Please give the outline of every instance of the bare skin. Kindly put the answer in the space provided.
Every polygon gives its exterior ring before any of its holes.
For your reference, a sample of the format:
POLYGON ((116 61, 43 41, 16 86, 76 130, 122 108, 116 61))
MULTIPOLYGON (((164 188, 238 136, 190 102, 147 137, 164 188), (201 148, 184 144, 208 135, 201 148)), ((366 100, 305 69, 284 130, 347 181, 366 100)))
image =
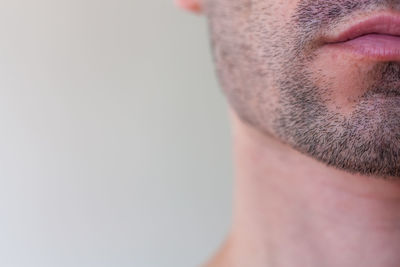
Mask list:
POLYGON ((265 267, 291 267, 296 266, 319 267, 353 267, 357 266, 370 267, 382 266, 387 267, 397 267, 400 263, 400 183, 349 174, 326 166, 298 152, 268 136, 262 134, 242 122, 233 114, 236 176, 236 185, 233 227, 230 235, 224 247, 207 266, 212 267, 238 266, 265 267))
POLYGON ((318 40, 322 31, 345 28, 352 20, 361 20, 373 13, 400 14, 400 2, 389 0, 312 0, 177 0, 177 4, 186 9, 197 13, 203 11, 211 21, 217 66, 222 86, 230 102, 234 141, 235 173, 234 215, 231 232, 223 247, 206 267, 339 267, 400 267, 400 161, 398 157, 400 121, 399 112, 400 73, 399 62, 387 62, 369 58, 357 57, 321 46, 318 40), (295 28, 294 17, 300 23, 295 28))

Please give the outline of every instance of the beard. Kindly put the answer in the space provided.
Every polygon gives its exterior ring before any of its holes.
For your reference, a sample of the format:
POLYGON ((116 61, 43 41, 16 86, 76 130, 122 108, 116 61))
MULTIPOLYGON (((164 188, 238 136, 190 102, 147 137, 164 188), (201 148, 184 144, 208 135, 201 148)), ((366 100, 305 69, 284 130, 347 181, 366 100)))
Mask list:
MULTIPOLYGON (((400 179, 400 62, 370 62, 367 68, 361 68, 356 77, 343 73, 339 76, 332 71, 330 80, 313 68, 321 45, 321 33, 350 21, 354 15, 383 10, 393 10, 400 11, 400 0, 300 0, 294 11, 280 1, 244 0, 219 0, 208 2, 208 12, 214 56, 220 83, 231 105, 241 120, 260 131, 325 164, 348 172, 390 179, 400 179), (340 90, 344 92, 342 97, 351 92, 353 97, 350 112, 345 113, 338 109, 332 109, 338 102, 340 90), (359 80, 341 88, 340 82, 353 80, 359 80), (288 9, 292 16, 287 19, 288 9)), ((329 67, 325 66, 325 74, 329 67)))
POLYGON ((354 100, 353 107, 350 113, 345 115, 328 107, 335 100, 328 97, 334 89, 328 81, 316 82, 315 73, 309 67, 316 57, 314 40, 318 32, 325 28, 333 25, 359 11, 374 10, 381 8, 388 8, 400 10, 400 1, 368 0, 318 1, 312 0, 302 2, 298 7, 291 23, 296 25, 297 33, 291 40, 285 42, 292 45, 286 47, 286 56, 280 59, 281 64, 277 82, 280 98, 273 125, 273 131, 280 139, 297 150, 314 158, 330 166, 353 173, 389 179, 400 179, 400 62, 376 62, 369 71, 360 74, 367 82, 363 83, 363 92, 354 100))
POLYGON ((281 87, 282 96, 277 118, 274 123, 275 131, 280 138, 296 149, 330 166, 354 173, 371 176, 377 176, 385 178, 400 178, 400 63, 382 63, 376 67, 376 73, 387 73, 361 96, 357 99, 354 110, 347 116, 334 112, 327 107, 327 102, 320 96, 331 88, 315 87, 306 73, 288 76, 281 87), (386 74, 391 76, 386 80, 386 74))

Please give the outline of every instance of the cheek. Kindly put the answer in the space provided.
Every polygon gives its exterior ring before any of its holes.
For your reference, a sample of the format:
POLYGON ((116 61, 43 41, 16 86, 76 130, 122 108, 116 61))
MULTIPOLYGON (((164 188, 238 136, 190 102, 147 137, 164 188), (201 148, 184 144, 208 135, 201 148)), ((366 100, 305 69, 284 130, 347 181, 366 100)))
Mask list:
POLYGON ((344 115, 349 115, 355 108, 361 96, 372 87, 374 77, 371 75, 371 71, 376 64, 376 63, 355 59, 339 53, 333 50, 326 50, 321 49, 311 65, 310 73, 312 73, 312 80, 318 89, 321 96, 326 102, 329 109, 344 115))

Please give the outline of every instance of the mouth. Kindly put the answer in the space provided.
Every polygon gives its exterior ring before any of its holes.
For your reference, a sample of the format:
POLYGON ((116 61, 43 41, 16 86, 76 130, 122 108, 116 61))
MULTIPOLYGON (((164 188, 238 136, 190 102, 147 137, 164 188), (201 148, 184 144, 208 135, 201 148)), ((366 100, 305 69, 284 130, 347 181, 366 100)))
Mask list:
POLYGON ((325 43, 329 47, 344 50, 360 57, 378 61, 400 61, 400 15, 380 15, 359 22, 351 26, 338 34, 327 37, 325 43))

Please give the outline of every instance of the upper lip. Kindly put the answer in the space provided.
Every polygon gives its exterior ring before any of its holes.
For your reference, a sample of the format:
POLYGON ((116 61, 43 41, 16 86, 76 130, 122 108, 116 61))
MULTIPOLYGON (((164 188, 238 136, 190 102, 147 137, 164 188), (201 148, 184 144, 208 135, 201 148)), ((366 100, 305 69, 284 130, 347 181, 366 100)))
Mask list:
POLYGON ((327 43, 336 43, 345 42, 349 40, 354 39, 361 36, 369 34, 380 34, 396 36, 400 36, 400 15, 385 14, 376 16, 366 19, 354 24, 348 28, 334 36, 327 37, 327 43))

